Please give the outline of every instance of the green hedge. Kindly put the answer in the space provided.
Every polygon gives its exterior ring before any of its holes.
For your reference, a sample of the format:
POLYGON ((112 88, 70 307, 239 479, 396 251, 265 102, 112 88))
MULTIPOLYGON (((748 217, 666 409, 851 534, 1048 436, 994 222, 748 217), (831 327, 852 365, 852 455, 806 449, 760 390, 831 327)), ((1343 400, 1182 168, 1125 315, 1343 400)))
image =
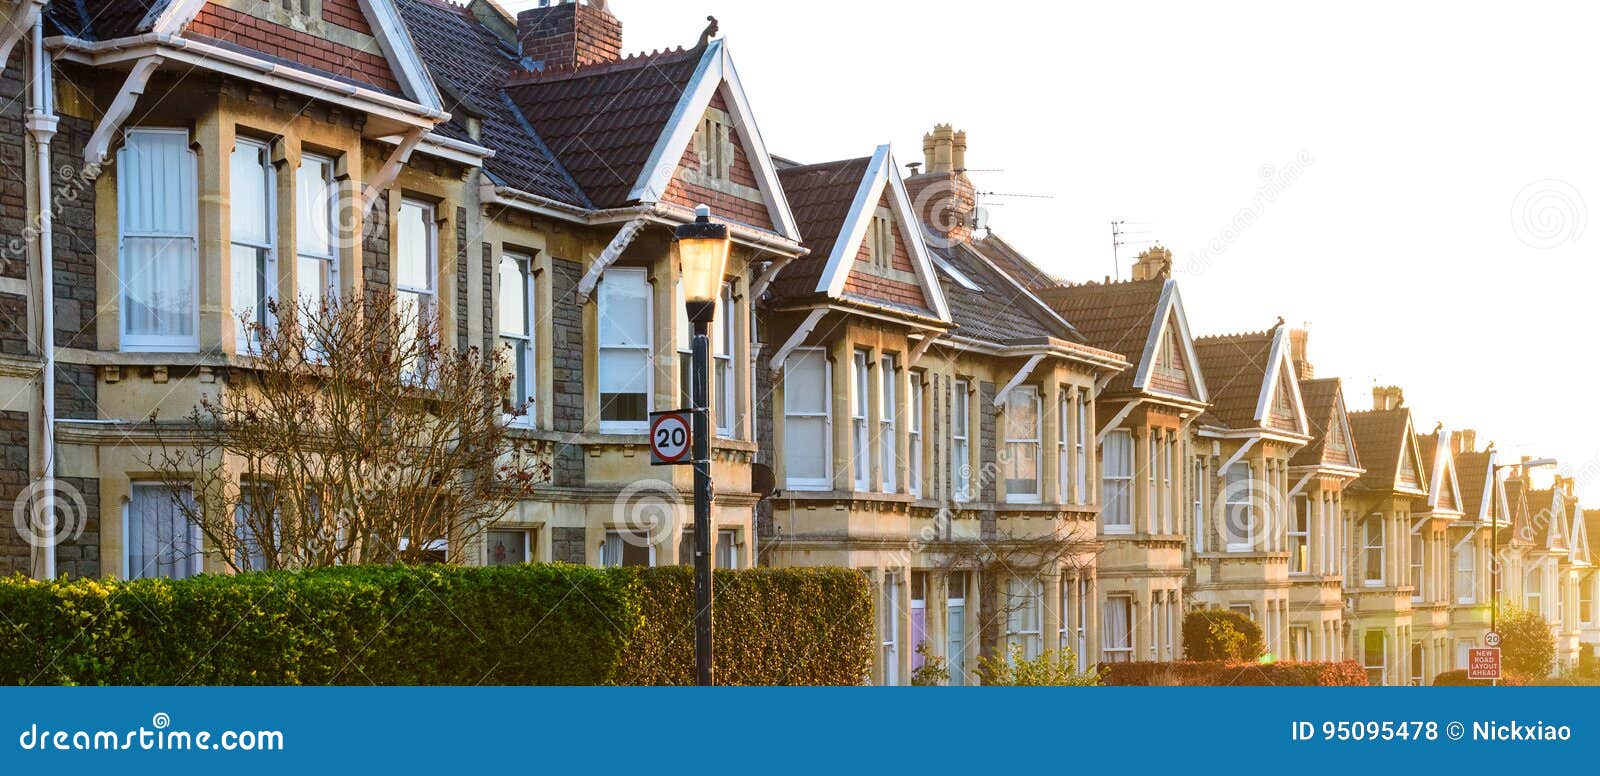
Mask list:
MULTIPOLYGON (((0 581, 0 684, 224 685, 255 684, 351 685, 604 684, 679 677, 676 660, 663 657, 681 648, 676 625, 690 614, 673 607, 688 570, 604 570, 558 564, 502 567, 348 567, 302 572, 266 572, 185 580, 84 580, 41 582, 15 577, 0 581)), ((863 676, 870 649, 870 598, 860 575, 843 570, 719 572, 719 642, 729 644, 720 662, 730 683, 839 683, 841 676, 863 676), (814 650, 824 640, 846 645, 836 650, 814 650), (845 617, 826 617, 833 605, 844 605, 845 617), (746 639, 762 639, 742 652, 739 645, 746 639), (752 659, 751 650, 771 652, 752 659)))
MULTIPOLYGON (((869 672, 873 653, 873 615, 870 588, 862 573, 840 569, 715 571, 713 622, 716 681, 718 685, 858 685, 869 672)), ((638 635, 624 651, 617 683, 629 685, 694 685, 694 593, 692 568, 685 566, 637 569, 640 609, 648 614, 638 635)))
MULTIPOLYGON (((1433 679, 1433 686, 1492 686, 1491 682, 1487 680, 1473 680, 1467 678, 1467 672, 1464 668, 1442 672, 1433 679)), ((1520 686, 1528 684, 1528 681, 1513 675, 1505 674, 1498 684, 1502 686, 1520 686)))
POLYGON ((1365 670, 1356 661, 1255 663, 1222 661, 1180 661, 1176 662, 1139 662, 1102 664, 1105 684, 1109 686, 1366 686, 1365 670))

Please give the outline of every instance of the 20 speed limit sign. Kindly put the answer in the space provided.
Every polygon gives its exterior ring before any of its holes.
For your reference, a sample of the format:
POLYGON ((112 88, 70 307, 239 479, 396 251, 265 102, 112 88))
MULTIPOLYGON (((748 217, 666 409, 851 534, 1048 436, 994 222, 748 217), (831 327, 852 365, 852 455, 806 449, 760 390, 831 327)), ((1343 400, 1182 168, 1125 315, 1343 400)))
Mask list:
POLYGON ((649 442, 652 465, 683 465, 691 463, 690 453, 692 438, 692 420, 693 414, 691 410, 672 410, 649 414, 649 442))

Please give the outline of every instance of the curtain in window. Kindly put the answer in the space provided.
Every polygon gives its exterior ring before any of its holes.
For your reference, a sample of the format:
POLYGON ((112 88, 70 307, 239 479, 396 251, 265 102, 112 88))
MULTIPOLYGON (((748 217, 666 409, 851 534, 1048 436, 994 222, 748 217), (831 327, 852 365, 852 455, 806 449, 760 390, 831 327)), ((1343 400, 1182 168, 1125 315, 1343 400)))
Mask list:
POLYGON ((121 275, 123 332, 126 346, 153 348, 192 348, 195 344, 198 289, 197 284, 196 217, 197 200, 194 156, 188 147, 188 132, 164 130, 129 130, 118 158, 119 214, 121 233, 121 275))
POLYGON ((1019 386, 1012 389, 1006 400, 1005 427, 1007 456, 1006 467, 1006 497, 1038 498, 1040 491, 1039 485, 1040 475, 1040 398, 1037 389, 1031 386, 1019 386))
MULTIPOLYGON (((199 571, 199 549, 194 540, 194 533, 178 500, 166 484, 140 484, 133 487, 128 505, 127 546, 128 565, 125 575, 128 579, 158 577, 178 579, 188 578, 199 571)), ((179 497, 191 510, 194 505, 192 494, 185 492, 179 497)))
POLYGON ((1108 596, 1105 602, 1103 616, 1103 650, 1106 662, 1125 662, 1131 659, 1132 645, 1131 622, 1131 600, 1125 596, 1108 596))
POLYGON ((1133 469, 1133 444, 1131 434, 1124 430, 1115 430, 1106 436, 1103 445, 1103 477, 1104 501, 1103 508, 1104 522, 1107 527, 1131 528, 1131 480, 1133 469))

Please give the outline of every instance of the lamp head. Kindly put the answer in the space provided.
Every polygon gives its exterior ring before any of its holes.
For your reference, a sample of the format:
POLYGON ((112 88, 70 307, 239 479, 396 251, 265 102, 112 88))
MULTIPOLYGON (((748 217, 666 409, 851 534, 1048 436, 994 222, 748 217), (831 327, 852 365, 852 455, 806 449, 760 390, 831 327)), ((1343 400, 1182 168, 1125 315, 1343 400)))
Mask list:
POLYGON ((710 221, 710 210, 705 204, 696 208, 695 221, 677 227, 673 236, 688 317, 693 323, 710 322, 714 316, 715 304, 720 293, 726 264, 731 245, 727 225, 710 221))

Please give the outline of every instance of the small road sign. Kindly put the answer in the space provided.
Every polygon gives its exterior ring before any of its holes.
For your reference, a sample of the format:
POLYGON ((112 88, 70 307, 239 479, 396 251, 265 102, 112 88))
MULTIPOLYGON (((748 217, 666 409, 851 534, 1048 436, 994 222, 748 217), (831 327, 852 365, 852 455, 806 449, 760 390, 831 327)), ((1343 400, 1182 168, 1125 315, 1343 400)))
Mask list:
POLYGON ((1501 643, 1501 635, 1496 632, 1492 631, 1486 634, 1484 638, 1484 642, 1487 647, 1498 647, 1501 643))
POLYGON ((651 413, 649 417, 649 442, 652 465, 685 465, 691 463, 689 452, 691 448, 693 410, 681 409, 651 413))
POLYGON ((1501 650, 1497 647, 1486 647, 1484 648, 1470 648, 1468 656, 1467 678, 1471 680, 1501 680, 1501 650))

